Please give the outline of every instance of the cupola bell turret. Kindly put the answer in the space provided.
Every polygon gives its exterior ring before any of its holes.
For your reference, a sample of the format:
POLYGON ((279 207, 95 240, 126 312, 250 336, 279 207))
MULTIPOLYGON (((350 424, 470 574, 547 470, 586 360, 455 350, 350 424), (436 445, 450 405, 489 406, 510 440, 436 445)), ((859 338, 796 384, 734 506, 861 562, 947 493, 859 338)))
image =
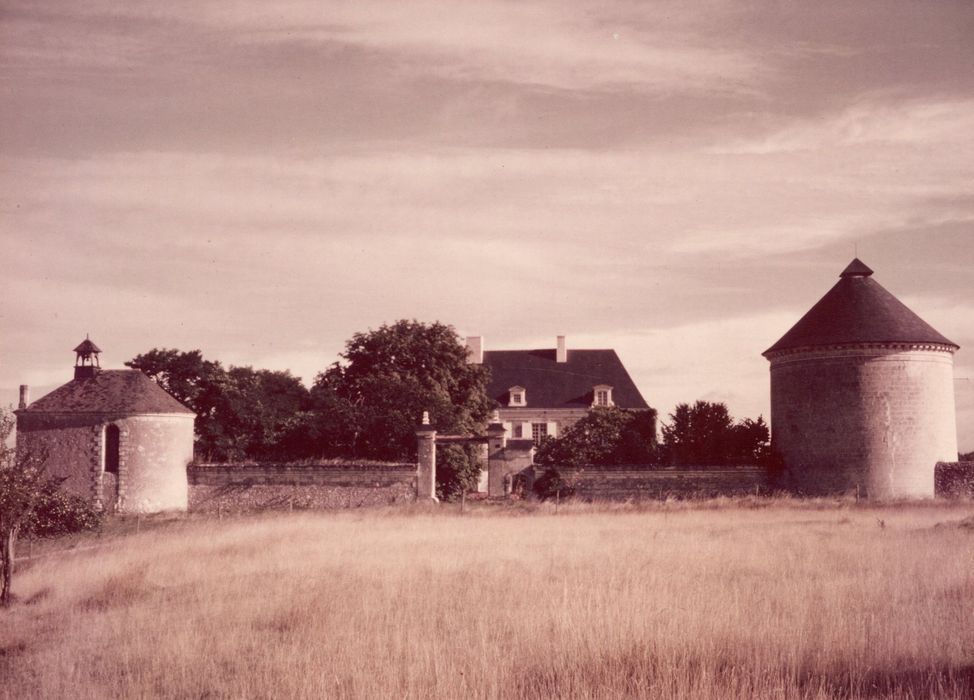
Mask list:
POLYGON ((74 378, 79 379, 94 377, 96 373, 100 370, 98 355, 101 351, 86 335, 86 339, 75 348, 76 358, 74 378))

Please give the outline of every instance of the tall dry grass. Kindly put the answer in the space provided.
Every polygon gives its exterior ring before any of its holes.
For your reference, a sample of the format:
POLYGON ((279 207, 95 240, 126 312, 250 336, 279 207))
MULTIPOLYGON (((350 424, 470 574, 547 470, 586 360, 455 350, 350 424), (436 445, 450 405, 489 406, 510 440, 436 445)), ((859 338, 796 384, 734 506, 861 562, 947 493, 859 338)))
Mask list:
POLYGON ((724 504, 719 507, 665 506, 654 508, 545 507, 519 517, 489 507, 460 516, 453 509, 284 515, 226 521, 190 521, 116 537, 103 548, 39 559, 15 581, 18 605, 0 615, 0 694, 4 697, 272 697, 455 698, 642 697, 681 698, 972 697, 974 689, 974 532, 957 524, 974 511, 971 504, 874 508, 790 505, 750 508, 724 504))

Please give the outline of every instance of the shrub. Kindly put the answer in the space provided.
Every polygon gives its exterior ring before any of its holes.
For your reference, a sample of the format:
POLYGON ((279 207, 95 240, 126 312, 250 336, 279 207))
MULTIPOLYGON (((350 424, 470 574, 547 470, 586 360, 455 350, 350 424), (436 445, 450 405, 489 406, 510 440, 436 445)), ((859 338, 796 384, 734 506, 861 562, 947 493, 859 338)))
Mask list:
POLYGON ((630 411, 617 408, 595 408, 569 428, 559 437, 546 439, 538 449, 535 458, 536 464, 570 466, 606 465, 617 464, 653 464, 657 463, 656 430, 656 410, 630 411))
POLYGON ((459 500, 464 493, 468 493, 476 489, 482 469, 481 461, 475 447, 462 445, 443 445, 436 448, 437 452, 436 479, 437 494, 440 499, 448 501, 459 500))
POLYGON ((32 514, 25 523, 22 530, 23 534, 38 537, 48 537, 74 533, 98 528, 101 523, 101 514, 93 508, 87 500, 73 494, 66 493, 59 488, 62 480, 52 479, 46 482, 40 492, 32 514))
POLYGON ((553 468, 548 468, 540 476, 535 479, 533 488, 535 493, 539 499, 544 500, 555 498, 564 498, 571 497, 574 493, 574 488, 567 482, 562 477, 558 470, 553 468))

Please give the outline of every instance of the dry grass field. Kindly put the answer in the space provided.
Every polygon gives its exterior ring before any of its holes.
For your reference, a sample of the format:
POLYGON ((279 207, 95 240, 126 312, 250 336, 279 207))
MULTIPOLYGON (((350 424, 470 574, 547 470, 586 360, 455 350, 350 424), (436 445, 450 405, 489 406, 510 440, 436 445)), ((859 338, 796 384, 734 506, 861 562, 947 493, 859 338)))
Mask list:
POLYGON ((16 606, 0 614, 0 695, 7 698, 204 697, 506 698, 593 697, 723 698, 972 697, 974 690, 974 537, 971 503, 882 506, 747 500, 637 507, 568 505, 527 508, 478 506, 461 515, 451 506, 329 513, 297 513, 225 520, 185 520, 103 535, 97 548, 51 554, 28 561, 15 578, 16 606))

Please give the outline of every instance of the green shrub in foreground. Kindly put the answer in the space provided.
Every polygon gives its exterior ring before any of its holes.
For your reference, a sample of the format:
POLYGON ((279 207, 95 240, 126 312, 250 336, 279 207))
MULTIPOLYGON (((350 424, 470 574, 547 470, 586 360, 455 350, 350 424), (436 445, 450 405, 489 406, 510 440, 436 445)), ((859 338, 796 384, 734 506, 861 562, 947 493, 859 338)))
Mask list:
POLYGON ((37 537, 49 537, 74 533, 99 528, 102 518, 101 513, 95 510, 87 500, 76 495, 64 492, 59 488, 61 480, 52 478, 46 482, 40 491, 32 513, 24 524, 21 534, 37 537))

